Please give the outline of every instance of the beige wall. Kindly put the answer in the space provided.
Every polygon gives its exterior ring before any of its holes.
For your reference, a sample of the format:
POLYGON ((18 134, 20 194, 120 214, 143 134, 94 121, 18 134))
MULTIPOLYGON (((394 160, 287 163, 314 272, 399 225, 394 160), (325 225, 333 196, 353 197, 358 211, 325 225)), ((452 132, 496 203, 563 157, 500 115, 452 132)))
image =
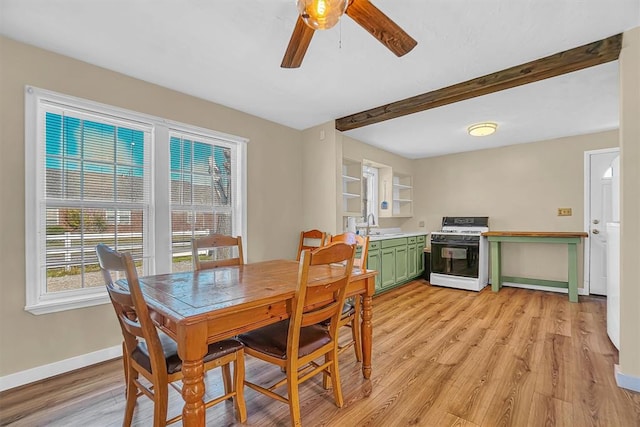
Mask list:
POLYGON ((337 233, 335 228, 336 222, 337 202, 336 195, 338 168, 336 161, 338 148, 333 121, 303 131, 302 175, 303 189, 303 230, 318 229, 333 234, 337 233))
POLYGON ((637 388, 640 381, 640 250, 638 246, 640 242, 640 42, 640 26, 624 34, 620 62, 621 121, 620 127, 621 167, 622 178, 621 183, 621 280, 620 299, 621 303, 620 336, 620 370, 624 374, 635 378, 637 388))
POLYGON ((0 299, 0 376, 73 357, 120 344, 121 337, 110 306, 106 305, 37 316, 25 312, 24 177, 24 87, 28 85, 248 138, 248 220, 246 245, 248 262, 271 258, 295 258, 299 230, 302 226, 302 166, 299 161, 302 155, 301 132, 224 107, 62 56, 0 37, 0 138, 2 146, 0 161, 0 199, 2 203, 0 210, 0 263, 2 295, 0 299))
MULTIPOLYGON (((618 146, 618 131, 609 132, 565 138, 417 160, 414 166, 414 220, 425 220, 428 232, 440 229, 442 216, 488 216, 491 230, 562 231, 583 231, 583 201, 584 151, 618 146), (572 208, 574 214, 569 217, 557 217, 558 207, 572 208)), ((566 280, 567 250, 566 245, 549 245, 537 244, 527 245, 505 244, 503 252, 503 271, 505 275, 540 278, 554 280, 566 280), (544 276, 540 276, 540 265, 544 265, 544 276)), ((579 286, 582 286, 582 264, 579 275, 579 286)))

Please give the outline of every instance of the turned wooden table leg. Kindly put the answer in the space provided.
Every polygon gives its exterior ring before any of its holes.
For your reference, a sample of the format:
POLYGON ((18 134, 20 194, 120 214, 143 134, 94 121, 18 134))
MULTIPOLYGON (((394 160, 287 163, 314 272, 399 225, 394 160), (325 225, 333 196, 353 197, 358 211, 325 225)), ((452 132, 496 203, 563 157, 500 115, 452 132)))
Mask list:
POLYGON ((203 358, 207 350, 207 333, 206 323, 202 323, 178 329, 178 352, 183 362, 182 367, 183 379, 182 396, 184 400, 183 415, 183 425, 190 427, 205 427, 206 423, 206 409, 203 399, 205 392, 203 358))
POLYGON ((363 297, 363 311, 361 327, 363 358, 363 362, 362 369, 364 378, 370 378, 372 369, 372 296, 365 294, 363 297))

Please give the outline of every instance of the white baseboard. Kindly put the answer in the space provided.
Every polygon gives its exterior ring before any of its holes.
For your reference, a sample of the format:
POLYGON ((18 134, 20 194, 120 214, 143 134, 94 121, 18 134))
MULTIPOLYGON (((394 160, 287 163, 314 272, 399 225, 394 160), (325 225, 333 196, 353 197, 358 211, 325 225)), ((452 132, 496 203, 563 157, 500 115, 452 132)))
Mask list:
POLYGON ((48 378, 57 375, 112 359, 122 356, 122 347, 120 345, 104 349, 41 366, 14 373, 6 376, 0 377, 0 392, 23 385, 48 378))
MULTIPOLYGON (((563 293, 568 294, 568 289, 564 288, 551 287, 551 286, 532 285, 522 284, 510 282, 503 282, 501 286, 515 287, 517 288, 528 289, 546 291, 552 292, 563 293)), ((585 288, 577 288, 578 295, 589 295, 585 288)))
POLYGON ((616 382, 619 387, 623 388, 637 392, 640 392, 640 377, 635 377, 628 375, 624 374, 620 371, 620 367, 616 364, 614 368, 616 382))

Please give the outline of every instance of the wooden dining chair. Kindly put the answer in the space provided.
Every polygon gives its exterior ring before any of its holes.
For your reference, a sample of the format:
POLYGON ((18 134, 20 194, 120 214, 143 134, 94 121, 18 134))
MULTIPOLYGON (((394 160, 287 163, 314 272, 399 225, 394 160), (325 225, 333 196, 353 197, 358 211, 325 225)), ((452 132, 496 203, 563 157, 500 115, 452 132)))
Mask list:
MULTIPOLYGON (((129 253, 120 253, 101 243, 96 248, 99 263, 111 301, 116 313, 124 339, 123 348, 126 388, 126 402, 124 426, 131 426, 137 397, 143 394, 154 401, 154 426, 164 426, 182 419, 182 414, 167 420, 168 404, 168 384, 181 391, 175 383, 182 379, 182 361, 178 355, 176 342, 170 337, 157 329, 152 320, 141 290, 134 262, 129 253), (126 279, 126 286, 115 283, 112 278, 112 272, 124 272, 126 279), (144 377, 144 383, 140 380, 140 376, 144 377)), ((242 343, 235 339, 230 339, 210 344, 204 359, 204 368, 205 372, 216 367, 227 367, 226 372, 230 373, 229 365, 232 361, 234 365, 233 385, 227 389, 226 384, 231 382, 230 378, 225 383, 225 394, 205 403, 206 408, 233 397, 236 410, 236 417, 243 423, 246 419, 246 408, 243 391, 244 377, 244 352, 242 343)))
MULTIPOLYGON (((339 326, 343 326, 350 327, 352 335, 352 340, 343 345, 339 346, 339 353, 343 352, 353 345, 357 362, 362 361, 362 344, 360 324, 361 324, 361 295, 346 300, 343 308, 339 326)), ((354 259, 354 267, 360 268, 363 273, 366 269, 368 253, 369 240, 369 236, 364 237, 351 232, 347 232, 330 237, 330 243, 339 242, 356 245, 356 248, 360 248, 360 255, 354 259)))
POLYGON ((241 265, 244 264, 242 241, 241 236, 234 237, 220 234, 212 234, 204 237, 192 239, 192 254, 194 270, 210 269, 227 266, 241 265))
POLYGON ((295 259, 298 261, 300 260, 302 251, 309 249, 313 250, 323 246, 327 243, 327 237, 326 233, 316 229, 306 231, 302 231, 300 235, 297 258, 295 259))
POLYGON ((354 247, 343 243, 337 243, 311 251, 303 251, 298 273, 297 286, 291 305, 291 313, 289 319, 240 335, 239 339, 244 343, 247 354, 280 367, 287 377, 266 388, 245 380, 245 385, 276 400, 289 404, 292 425, 300 426, 299 384, 320 373, 330 375, 336 406, 343 407, 343 400, 338 363, 338 324, 353 266, 354 247), (287 397, 273 391, 285 384, 287 385, 287 397), (329 328, 320 325, 327 319, 331 320, 329 328), (323 362, 319 364, 313 361, 324 356, 323 362))

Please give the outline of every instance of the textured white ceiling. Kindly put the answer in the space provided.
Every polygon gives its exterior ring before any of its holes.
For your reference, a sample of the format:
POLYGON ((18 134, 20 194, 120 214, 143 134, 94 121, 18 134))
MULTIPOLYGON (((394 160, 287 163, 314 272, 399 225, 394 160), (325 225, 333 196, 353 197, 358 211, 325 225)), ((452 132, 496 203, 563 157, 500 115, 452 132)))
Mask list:
MULTIPOLYGON (((300 130, 343 116, 447 86, 611 36, 640 25, 640 0, 375 0, 371 1, 419 42, 415 49, 400 59, 396 57, 346 15, 334 29, 316 33, 300 69, 283 69, 279 66, 297 17, 294 0, 0 0, 0 33, 8 37, 230 107, 300 130)), ((610 129, 618 127, 618 92, 617 63, 609 64, 347 132, 349 136, 412 159, 610 129), (488 119, 499 123, 499 132, 487 138, 472 138, 465 133, 468 124, 488 119)))

